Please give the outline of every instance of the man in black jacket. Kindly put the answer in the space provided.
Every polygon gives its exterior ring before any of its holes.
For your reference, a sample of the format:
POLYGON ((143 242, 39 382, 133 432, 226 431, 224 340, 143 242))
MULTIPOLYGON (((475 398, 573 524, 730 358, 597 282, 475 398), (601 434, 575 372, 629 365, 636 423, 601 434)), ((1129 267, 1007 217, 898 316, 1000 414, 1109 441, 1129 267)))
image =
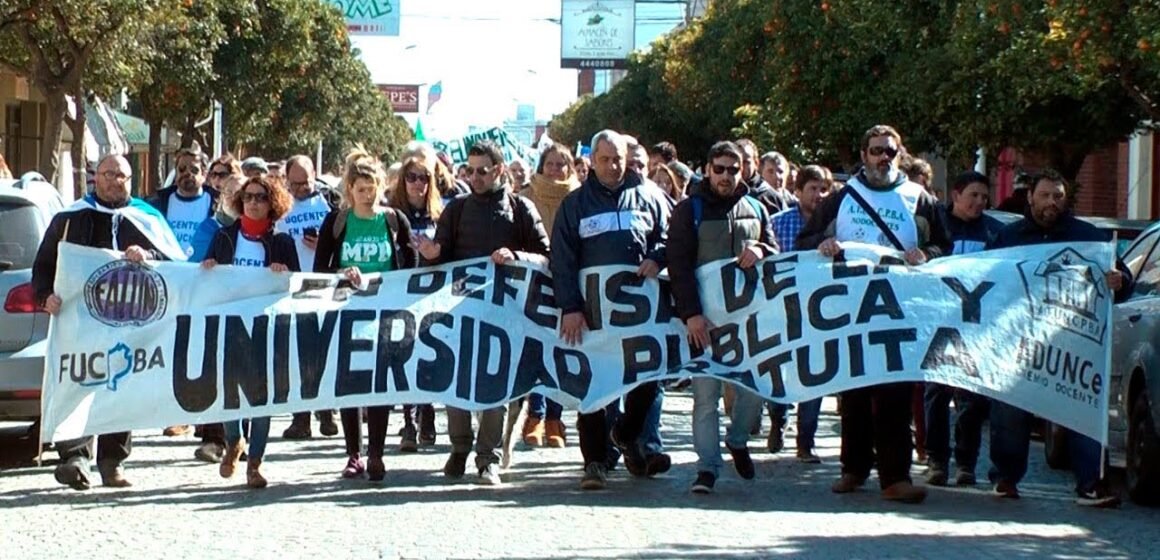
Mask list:
MULTIPOLYGON (((1032 179, 1028 199, 1028 216, 1001 229, 986 248, 991 249, 1049 243, 1074 242, 1110 242, 1108 235, 1091 224, 1073 216, 1067 209, 1067 181, 1056 172, 1048 170, 1032 179)), ((991 469, 989 475, 998 496, 1015 499, 1019 497, 1017 486, 1026 472, 1031 428, 1033 417, 1030 413, 998 400, 992 402, 990 417, 991 425, 991 469)), ((1102 447, 1095 439, 1068 431, 1068 447, 1076 480, 1077 504, 1092 507, 1113 507, 1119 504, 1119 497, 1107 489, 1100 476, 1103 458, 1102 447)), ((1109 270, 1105 277, 1108 287, 1113 290, 1117 301, 1125 300, 1131 293, 1132 279, 1127 267, 1117 259, 1117 270, 1109 270)))
MULTIPOLYGON (((641 277, 655 277, 666 264, 665 252, 670 206, 660 190, 643 186, 641 174, 627 172, 628 144, 625 137, 614 131, 605 130, 596 134, 592 142, 593 168, 584 184, 564 198, 556 216, 552 236, 551 271, 553 275, 556 301, 561 310, 561 337, 567 344, 579 344, 587 324, 579 273, 583 268, 613 264, 637 266, 641 277)), ((635 475, 652 475, 667 471, 672 466, 670 457, 663 453, 645 454, 640 440, 649 411, 660 397, 657 382, 646 382, 629 392, 625 400, 625 412, 610 434, 604 410, 579 416, 580 447, 585 463, 585 474, 581 484, 582 489, 600 489, 606 485, 609 437, 624 456, 627 469, 635 475)))
MULTIPOLYGON (((467 171, 470 177, 472 193, 460 195, 451 201, 440 216, 434 240, 422 237, 416 243, 418 251, 430 263, 437 264, 489 256, 498 265, 517 260, 547 264, 549 240, 538 212, 530 200, 507 192, 501 180, 505 170, 502 152, 494 142, 486 141, 475 144, 469 151, 467 171)), ((503 452, 502 443, 505 406, 483 410, 475 440, 476 464, 481 484, 500 485, 499 470, 503 452)), ((448 406, 447 413, 452 452, 442 472, 450 478, 462 478, 466 469, 466 462, 473 441, 471 412, 448 406)))
MULTIPOLYGON (((909 181, 897 166, 903 148, 900 134, 891 127, 880 125, 867 130, 861 142, 862 172, 849 180, 846 187, 825 199, 798 236, 796 248, 800 250, 816 249, 826 258, 840 255, 843 242, 858 242, 892 248, 902 252, 908 265, 919 265, 949 252, 951 247, 937 200, 920 185, 909 181)), ((912 461, 911 408, 912 383, 889 383, 844 392, 841 396, 841 447, 842 477, 831 487, 834 493, 850 493, 862 486, 876 462, 883 499, 917 504, 925 499, 926 489, 912 485, 909 473, 912 461)))
MULTIPOLYGON (((32 271, 32 283, 36 298, 50 315, 58 315, 63 302, 54 287, 57 269, 58 246, 62 241, 96 248, 123 250, 125 260, 138 263, 148 260, 183 259, 182 249, 159 213, 142 201, 130 198, 130 182, 132 171, 128 161, 118 154, 104 157, 97 167, 94 192, 68 210, 58 213, 51 222, 39 247, 32 271)), ((56 480, 77 490, 87 490, 90 486, 89 476, 93 437, 55 442, 62 461, 54 473, 56 480)), ((128 488, 132 484, 124 477, 122 464, 131 452, 131 432, 101 434, 97 440, 97 464, 104 486, 128 488)))

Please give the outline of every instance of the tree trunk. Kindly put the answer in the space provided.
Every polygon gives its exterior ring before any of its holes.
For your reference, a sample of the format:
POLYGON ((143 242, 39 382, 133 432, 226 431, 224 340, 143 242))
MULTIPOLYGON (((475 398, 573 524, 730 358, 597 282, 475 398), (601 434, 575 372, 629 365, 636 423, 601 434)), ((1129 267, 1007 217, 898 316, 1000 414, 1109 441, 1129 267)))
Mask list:
POLYGON ((183 131, 181 142, 181 148, 187 148, 191 147, 194 140, 195 140, 197 116, 192 116, 187 118, 183 131))
POLYGON ((163 122, 155 122, 149 121, 149 137, 148 160, 147 164, 149 172, 147 192, 142 192, 141 195, 151 194, 160 189, 160 185, 164 176, 164 172, 161 165, 162 160, 161 147, 161 135, 163 126, 163 122))
MULTIPOLYGON (((47 110, 45 121, 45 134, 41 146, 40 164, 39 166, 41 174, 59 189, 62 182, 58 174, 60 166, 60 147, 62 142, 64 122, 67 117, 67 101, 63 91, 45 91, 47 110)), ((68 195, 63 191, 61 195, 68 195)))
POLYGON ((76 118, 66 119, 66 124, 72 133, 71 156, 74 174, 74 199, 81 199, 87 193, 87 162, 85 158, 86 103, 84 93, 79 91, 74 93, 74 101, 76 109, 76 118))

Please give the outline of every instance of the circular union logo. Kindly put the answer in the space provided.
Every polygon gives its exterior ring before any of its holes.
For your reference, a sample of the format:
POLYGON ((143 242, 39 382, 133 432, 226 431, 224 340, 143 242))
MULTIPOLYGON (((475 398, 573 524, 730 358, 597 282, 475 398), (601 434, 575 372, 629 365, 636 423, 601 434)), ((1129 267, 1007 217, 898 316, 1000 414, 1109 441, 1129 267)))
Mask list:
POLYGON ((84 287, 85 303, 92 317, 104 324, 115 327, 135 326, 139 327, 159 320, 165 313, 167 306, 167 288, 164 280, 160 274, 143 264, 120 260, 101 266, 90 276, 84 287))

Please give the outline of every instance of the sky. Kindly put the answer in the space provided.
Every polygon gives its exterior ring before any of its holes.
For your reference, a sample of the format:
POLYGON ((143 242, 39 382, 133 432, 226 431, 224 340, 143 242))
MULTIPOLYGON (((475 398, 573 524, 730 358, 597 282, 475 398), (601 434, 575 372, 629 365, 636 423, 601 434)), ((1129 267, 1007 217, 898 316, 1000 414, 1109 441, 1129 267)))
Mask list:
MULTIPOLYGON (((413 126, 420 116, 427 138, 451 139, 466 133, 470 125, 488 128, 515 117, 517 104, 535 104, 537 120, 547 120, 576 100, 578 70, 560 68, 560 25, 554 21, 560 17, 560 0, 400 0, 400 34, 396 37, 351 37, 375 83, 420 85, 420 111, 425 111, 429 86, 442 81, 443 96, 429 114, 403 115, 413 126)), ((636 43, 638 50, 679 23, 684 11, 684 3, 637 4, 636 43)))

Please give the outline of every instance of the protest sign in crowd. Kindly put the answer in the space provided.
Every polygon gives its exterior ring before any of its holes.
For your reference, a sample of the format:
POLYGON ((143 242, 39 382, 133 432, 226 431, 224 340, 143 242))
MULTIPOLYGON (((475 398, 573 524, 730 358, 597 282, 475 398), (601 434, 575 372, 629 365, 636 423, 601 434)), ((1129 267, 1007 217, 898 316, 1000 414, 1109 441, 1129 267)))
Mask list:
POLYGON ((276 167, 259 159, 209 158, 194 149, 178 153, 175 185, 143 201, 130 196, 131 168, 119 155, 100 161, 93 193, 54 219, 36 257, 33 287, 53 319, 44 386, 43 439, 55 442, 63 459, 55 479, 76 489, 89 488, 92 459, 104 485, 125 488, 132 430, 163 427, 172 435, 194 430, 201 441, 194 454, 231 479, 243 465, 248 487, 267 486, 262 470, 273 415, 294 414, 284 439, 313 437, 312 410, 322 434, 345 436, 344 478, 385 479, 388 418, 393 410, 404 416, 399 452, 412 452, 436 442, 434 404, 445 405, 451 451, 442 473, 457 480, 472 472, 481 484, 502 485, 513 437, 535 446, 564 447, 577 440, 583 460, 582 489, 602 490, 619 462, 634 478, 659 476, 673 467, 658 433, 665 387, 692 390, 696 472, 690 491, 710 494, 722 472, 720 401, 729 417, 723 443, 738 477, 757 476, 748 442, 769 415, 768 452, 783 450, 788 408, 796 407, 798 461, 819 463, 814 443, 822 397, 839 397, 842 473, 832 492, 855 492, 876 472, 883 499, 922 503, 927 491, 910 476, 916 449, 928 485, 975 485, 984 421, 990 418, 990 481, 997 496, 1017 498, 1027 463, 1032 414, 1068 427, 1078 504, 1105 507, 1119 502, 1102 481, 1103 445, 1107 438, 1111 303, 1127 294, 1132 280, 1103 233, 1067 212, 1066 180, 1049 170, 1033 180, 1025 218, 1003 227, 987 215, 989 179, 975 172, 957 177, 943 202, 902 169, 922 171, 891 126, 875 126, 861 138, 862 168, 841 185, 824 166, 798 166, 745 140, 713 144, 697 174, 664 142, 649 150, 632 138, 606 129, 592 139, 590 160, 552 144, 533 163, 506 161, 500 145, 486 139, 471 143, 464 166, 418 142, 392 167, 360 149, 348 154, 339 189, 320 188, 310 159, 299 155, 276 167), (568 407, 579 411, 574 439, 561 417, 568 407), (950 401, 957 403, 952 474, 950 401), (528 419, 510 434, 522 406, 528 419))

